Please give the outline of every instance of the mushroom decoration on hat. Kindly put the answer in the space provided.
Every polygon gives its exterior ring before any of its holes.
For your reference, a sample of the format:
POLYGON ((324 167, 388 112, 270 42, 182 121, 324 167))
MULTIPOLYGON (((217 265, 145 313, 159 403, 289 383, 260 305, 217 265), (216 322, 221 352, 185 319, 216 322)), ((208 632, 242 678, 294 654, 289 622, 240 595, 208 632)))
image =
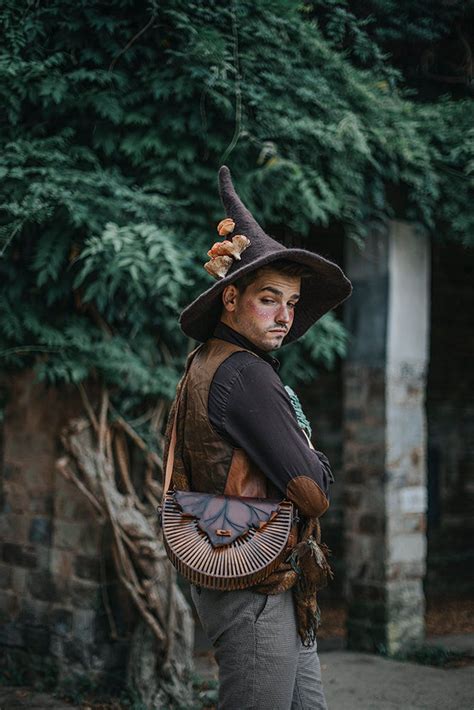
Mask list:
POLYGON ((187 336, 203 342, 211 336, 220 318, 222 306, 222 293, 226 286, 248 273, 265 266, 271 267, 272 262, 283 260, 305 265, 314 275, 302 278, 300 299, 295 310, 295 317, 291 328, 282 344, 294 341, 300 337, 323 315, 349 297, 353 286, 338 266, 320 255, 304 249, 287 248, 267 234, 243 204, 235 190, 229 169, 222 165, 218 176, 220 196, 227 216, 217 226, 219 236, 225 237, 224 241, 216 242, 208 252, 209 260, 204 267, 217 281, 183 310, 180 319, 181 328, 187 336))

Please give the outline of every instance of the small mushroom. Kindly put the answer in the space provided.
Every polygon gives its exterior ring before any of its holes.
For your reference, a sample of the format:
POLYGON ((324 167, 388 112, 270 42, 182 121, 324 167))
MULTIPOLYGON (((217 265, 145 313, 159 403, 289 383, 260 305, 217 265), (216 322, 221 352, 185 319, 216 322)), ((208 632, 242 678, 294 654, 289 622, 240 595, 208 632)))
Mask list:
POLYGON ((223 278, 227 273, 233 261, 231 256, 224 255, 222 256, 217 256, 211 259, 211 260, 204 264, 204 267, 209 274, 214 277, 218 279, 223 278))
POLYGON ((221 220, 217 226, 217 229, 219 236, 226 236, 232 233, 235 227, 235 222, 230 218, 226 218, 221 220))
POLYGON ((211 248, 207 253, 209 257, 213 258, 219 256, 226 255, 230 255, 233 247, 232 243, 228 240, 225 240, 221 242, 215 242, 211 248))
POLYGON ((250 244, 250 239, 244 235, 236 235, 232 238, 232 242, 235 247, 235 251, 234 255, 236 259, 240 260, 240 256, 250 244))
POLYGON ((230 240, 225 240, 221 242, 216 242, 208 252, 208 256, 212 258, 219 256, 229 255, 238 260, 240 260, 242 252, 247 248, 251 241, 244 235, 237 235, 230 240))

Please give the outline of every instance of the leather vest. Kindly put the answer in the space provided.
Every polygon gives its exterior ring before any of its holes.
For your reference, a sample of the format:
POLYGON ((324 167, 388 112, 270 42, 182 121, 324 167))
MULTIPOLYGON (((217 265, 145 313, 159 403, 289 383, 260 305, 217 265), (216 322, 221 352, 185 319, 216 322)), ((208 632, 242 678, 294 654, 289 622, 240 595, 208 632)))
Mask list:
POLYGON ((211 384, 218 367, 233 353, 246 349, 219 339, 210 339, 202 346, 192 353, 177 399, 178 412, 174 470, 172 482, 175 487, 182 490, 184 481, 187 489, 206 493, 256 497, 280 497, 271 483, 242 449, 234 447, 214 430, 208 418, 208 400, 211 384))

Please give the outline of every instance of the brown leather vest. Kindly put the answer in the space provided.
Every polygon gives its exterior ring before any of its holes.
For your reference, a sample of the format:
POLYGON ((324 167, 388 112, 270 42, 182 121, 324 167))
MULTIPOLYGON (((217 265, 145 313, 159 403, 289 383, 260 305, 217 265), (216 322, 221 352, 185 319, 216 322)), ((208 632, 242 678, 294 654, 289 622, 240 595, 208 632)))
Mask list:
POLYGON ((235 448, 213 429, 208 416, 208 400, 211 383, 218 368, 233 353, 246 349, 219 339, 211 339, 192 353, 177 399, 178 415, 173 484, 179 489, 183 489, 183 482, 187 483, 186 488, 195 491, 216 494, 257 497, 268 497, 277 494, 270 482, 251 460, 243 449, 235 448))

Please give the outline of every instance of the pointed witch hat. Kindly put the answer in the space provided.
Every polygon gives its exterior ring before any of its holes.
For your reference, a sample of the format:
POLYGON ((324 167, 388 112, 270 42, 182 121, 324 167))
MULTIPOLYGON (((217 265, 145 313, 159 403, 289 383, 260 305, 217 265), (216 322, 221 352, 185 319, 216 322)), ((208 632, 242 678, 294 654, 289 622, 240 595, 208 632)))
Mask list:
POLYGON ((337 265, 321 256, 303 249, 287 248, 266 234, 237 195, 227 166, 222 166, 219 171, 219 191, 227 217, 220 225, 219 233, 229 235, 225 242, 215 244, 209 253, 212 258, 206 266, 219 263, 219 269, 213 272, 219 275, 219 280, 184 309, 180 318, 180 325, 185 334, 202 343, 212 336, 215 327, 220 319, 222 308, 222 293, 225 287, 250 272, 279 260, 294 262, 304 265, 312 271, 314 275, 303 278, 301 282, 301 291, 292 326, 282 344, 293 342, 303 335, 318 319, 349 297, 352 290, 351 283, 337 265))

